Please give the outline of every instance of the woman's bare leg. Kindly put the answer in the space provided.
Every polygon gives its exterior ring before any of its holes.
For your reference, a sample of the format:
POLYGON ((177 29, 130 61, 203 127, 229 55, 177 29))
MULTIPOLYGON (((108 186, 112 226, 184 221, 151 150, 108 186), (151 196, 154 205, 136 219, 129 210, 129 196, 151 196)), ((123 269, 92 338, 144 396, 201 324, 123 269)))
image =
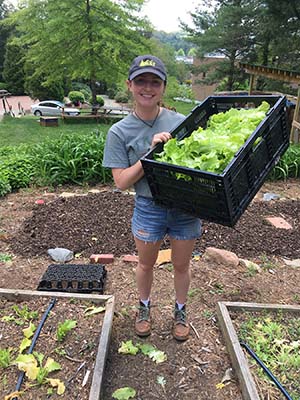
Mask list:
POLYGON ((136 278, 140 301, 139 308, 136 316, 135 325, 135 331, 138 336, 144 337, 150 335, 151 331, 150 304, 146 305, 143 301, 149 300, 153 281, 153 269, 158 253, 160 247, 161 241, 155 242, 156 243, 145 242, 135 238, 135 241, 138 252, 139 260, 138 265, 136 271, 136 278))
POLYGON ((151 289, 153 281, 153 268, 156 261, 159 250, 162 241, 154 242, 155 243, 142 241, 136 238, 135 237, 135 241, 138 252, 139 260, 138 265, 136 271, 136 276, 137 286, 139 294, 141 300, 146 300, 150 297, 151 289))
POLYGON ((174 280, 175 294, 177 302, 182 305, 180 309, 176 303, 174 314, 173 334, 174 338, 180 341, 188 340, 190 329, 187 319, 186 308, 187 296, 190 284, 190 261, 195 242, 195 240, 179 240, 171 239, 172 257, 172 261, 174 268, 174 280))
POLYGON ((189 289, 190 283, 190 262, 195 243, 195 239, 189 240, 179 240, 171 239, 172 257, 172 261, 174 268, 174 285, 175 289, 176 299, 178 303, 185 304, 187 300, 187 294, 189 289))

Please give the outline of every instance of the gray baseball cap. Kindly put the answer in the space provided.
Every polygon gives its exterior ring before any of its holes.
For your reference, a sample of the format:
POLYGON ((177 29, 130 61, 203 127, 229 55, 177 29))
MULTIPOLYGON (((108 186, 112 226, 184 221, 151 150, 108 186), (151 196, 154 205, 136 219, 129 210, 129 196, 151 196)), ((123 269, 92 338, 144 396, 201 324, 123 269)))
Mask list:
POLYGON ((143 55, 135 58, 132 63, 129 72, 128 79, 131 80, 140 75, 144 73, 152 73, 156 75, 165 82, 167 79, 167 74, 165 66, 162 61, 158 58, 154 56, 150 55, 143 55))

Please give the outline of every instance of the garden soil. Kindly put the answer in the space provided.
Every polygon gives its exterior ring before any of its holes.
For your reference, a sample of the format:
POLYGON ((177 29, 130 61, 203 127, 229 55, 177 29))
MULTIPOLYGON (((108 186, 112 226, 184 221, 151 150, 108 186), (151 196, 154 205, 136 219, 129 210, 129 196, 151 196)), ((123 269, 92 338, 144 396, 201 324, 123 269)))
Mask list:
MULTIPOLYGON (((57 379, 65 385, 66 399, 88 399, 91 388, 91 372, 96 358, 98 345, 103 321, 103 312, 95 313, 92 317, 87 314, 99 306, 87 301, 82 301, 72 298, 60 298, 52 299, 45 297, 37 297, 21 301, 16 304, 11 300, 0 299, 0 319, 7 317, 15 318, 13 322, 1 322, 1 349, 17 348, 24 338, 23 329, 29 327, 29 319, 36 328, 44 316, 45 311, 51 309, 44 323, 42 330, 34 347, 34 351, 43 355, 42 366, 45 367, 47 360, 52 359, 61 366, 54 372, 50 372, 47 377, 57 379), (66 331, 64 327, 67 320, 77 326, 66 331), (87 375, 90 378, 85 385, 81 385, 87 375)), ((6 370, 0 369, 0 400, 4 399, 8 392, 14 392, 19 374, 16 366, 11 366, 6 370)), ((41 386, 37 385, 28 389, 21 398, 38 400, 46 398, 47 391, 52 387, 45 381, 41 386)), ((53 387, 51 399, 56 400, 61 398, 53 387)), ((26 377, 20 391, 24 391, 27 382, 26 377)))
MULTIPOLYGON (((300 305, 300 268, 286 265, 285 260, 300 259, 300 189, 299 180, 290 180, 286 182, 266 183, 249 206, 233 229, 204 221, 202 238, 197 240, 191 264, 192 281, 187 306, 191 329, 190 339, 182 344, 177 342, 171 337, 172 316, 174 301, 173 276, 172 266, 168 263, 156 266, 153 286, 152 305, 153 331, 148 339, 139 339, 134 335, 133 326, 136 305, 138 300, 135 282, 136 262, 125 262, 122 256, 136 252, 130 229, 130 223, 133 206, 133 193, 122 193, 111 187, 104 186, 86 187, 61 187, 52 192, 49 188, 29 189, 10 194, 0 200, 0 253, 13 255, 11 261, 0 260, 0 288, 35 290, 48 266, 54 262, 47 254, 48 249, 57 247, 66 248, 73 251, 75 256, 71 263, 89 264, 91 254, 114 253, 114 262, 106 266, 107 276, 104 293, 115 295, 116 305, 111 340, 103 383, 103 400, 109 400, 116 389, 127 386, 136 389, 136 399, 143 400, 161 399, 222 400, 242 400, 242 395, 235 374, 223 385, 217 386, 222 380, 226 371, 232 366, 216 316, 216 306, 218 301, 235 301, 300 305), (203 255, 206 249, 211 246, 234 252, 238 257, 256 262, 262 268, 256 274, 241 264, 235 268, 208 262, 203 255), (158 364, 140 353, 134 356, 119 354, 118 350, 122 341, 131 340, 135 343, 150 343, 166 354, 168 360, 158 364), (281 217, 291 225, 291 229, 276 228, 266 220, 271 216, 281 217), (274 193, 280 196, 277 200, 263 201, 265 193, 274 193)), ((258 385, 262 398, 283 399, 276 389, 258 385)), ((169 243, 166 239, 161 249, 169 249, 169 243)), ((63 397, 73 400, 68 393, 63 397)), ((73 358, 79 358, 74 351, 73 358)))

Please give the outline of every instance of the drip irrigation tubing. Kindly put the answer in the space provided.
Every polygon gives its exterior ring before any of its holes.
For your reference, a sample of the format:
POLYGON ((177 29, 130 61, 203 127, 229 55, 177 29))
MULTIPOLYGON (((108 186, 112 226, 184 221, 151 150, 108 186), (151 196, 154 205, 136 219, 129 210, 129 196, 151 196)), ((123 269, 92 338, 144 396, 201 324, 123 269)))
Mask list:
MULTIPOLYGON (((51 310, 55 304, 57 299, 56 298, 52 298, 47 309, 46 309, 36 331, 35 332, 29 349, 27 353, 27 354, 31 354, 33 351, 36 342, 39 336, 43 326, 51 310)), ((20 389, 24 378, 25 372, 21 371, 19 375, 15 391, 18 392, 20 389)), ((17 400, 17 398, 16 397, 11 400, 17 400)))
POLYGON ((275 384, 277 387, 288 400, 293 400, 292 398, 286 390, 272 373, 260 359, 252 349, 244 342, 240 342, 240 345, 246 349, 247 351, 255 360, 269 377, 275 384))

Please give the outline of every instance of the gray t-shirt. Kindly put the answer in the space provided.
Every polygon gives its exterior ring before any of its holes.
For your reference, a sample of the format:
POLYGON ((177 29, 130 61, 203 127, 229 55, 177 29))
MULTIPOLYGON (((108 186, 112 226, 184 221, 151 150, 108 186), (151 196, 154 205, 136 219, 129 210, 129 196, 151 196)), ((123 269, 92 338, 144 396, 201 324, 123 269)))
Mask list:
MULTIPOLYGON (((185 119, 184 115, 166 109, 162 109, 161 113, 155 122, 153 127, 148 126, 131 114, 113 125, 108 132, 104 152, 103 162, 102 165, 109 168, 127 168, 135 164, 150 148, 153 136, 157 133, 164 132, 169 132, 185 119)), ((136 194, 147 197, 152 197, 151 192, 145 177, 142 177, 134 186, 136 194)))

